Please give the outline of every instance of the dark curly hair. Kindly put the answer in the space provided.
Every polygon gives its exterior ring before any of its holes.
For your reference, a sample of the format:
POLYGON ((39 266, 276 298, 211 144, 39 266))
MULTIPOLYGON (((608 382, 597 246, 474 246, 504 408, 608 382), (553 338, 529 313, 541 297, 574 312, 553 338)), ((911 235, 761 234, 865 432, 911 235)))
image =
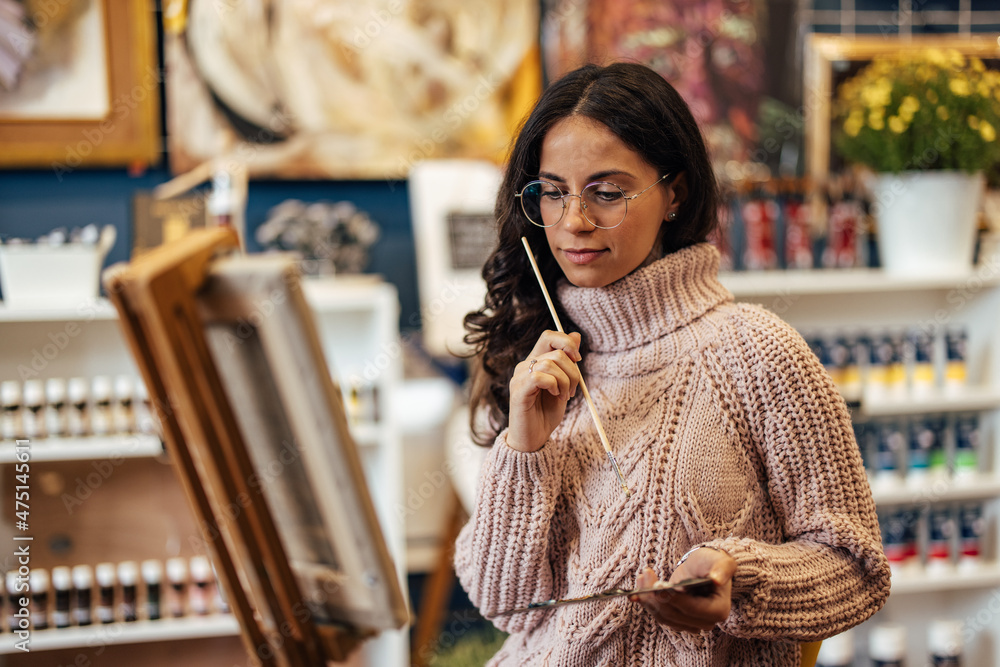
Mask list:
MULTIPOLYGON (((555 327, 519 239, 523 234, 531 244, 544 280, 552 291, 563 274, 547 245, 544 230, 527 222, 514 196, 526 183, 538 177, 543 139, 555 123, 570 116, 581 115, 602 123, 661 174, 685 175, 688 194, 680 204, 677 220, 666 225, 661 243, 664 255, 705 240, 716 224, 719 190, 700 130, 687 105, 675 89, 655 71, 635 63, 617 63, 604 67, 590 64, 574 71, 552 84, 542 95, 521 128, 514 143, 496 201, 495 210, 499 242, 481 271, 488 288, 484 306, 464 317, 465 341, 472 346, 476 362, 470 399, 473 434, 478 444, 490 444, 509 421, 509 382, 515 365, 527 356, 543 330, 555 327), (484 428, 474 417, 482 407, 488 408, 489 424, 484 428)), ((556 301, 557 310, 567 332, 578 330, 556 301)))

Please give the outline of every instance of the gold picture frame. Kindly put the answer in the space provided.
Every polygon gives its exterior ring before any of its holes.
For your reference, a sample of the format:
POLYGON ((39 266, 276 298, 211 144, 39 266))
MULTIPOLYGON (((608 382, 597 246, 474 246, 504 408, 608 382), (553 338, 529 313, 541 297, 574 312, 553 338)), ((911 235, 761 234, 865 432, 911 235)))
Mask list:
POLYGON ((921 35, 904 38, 892 38, 881 35, 837 35, 809 34, 806 41, 804 55, 803 107, 805 116, 805 154, 807 174, 817 183, 823 183, 829 175, 833 151, 831 147, 832 129, 832 107, 837 85, 849 75, 844 63, 856 67, 880 55, 903 52, 914 52, 932 48, 956 50, 964 55, 994 60, 1000 59, 1000 42, 992 35, 921 35))
POLYGON ((103 20, 104 60, 107 66, 108 112, 100 119, 74 119, 69 111, 66 118, 0 117, 0 168, 49 167, 59 176, 80 167, 101 166, 149 166, 158 162, 160 155, 159 88, 162 76, 157 62, 154 14, 150 0, 92 0, 99 3, 103 20))

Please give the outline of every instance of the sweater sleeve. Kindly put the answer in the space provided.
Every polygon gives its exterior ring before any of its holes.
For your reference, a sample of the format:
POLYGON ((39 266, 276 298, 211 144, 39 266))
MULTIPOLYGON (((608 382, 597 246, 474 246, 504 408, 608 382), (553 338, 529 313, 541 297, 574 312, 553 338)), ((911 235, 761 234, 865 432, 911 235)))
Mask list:
MULTIPOLYGON (((539 451, 527 453, 507 447, 503 430, 483 463, 473 513, 456 541, 455 568, 460 581, 472 601, 486 617, 535 602, 550 599, 554 596, 553 573, 550 556, 556 542, 554 525, 561 484, 561 472, 555 447, 550 441, 539 451)), ((494 624, 505 632, 529 631, 543 619, 542 613, 528 613, 493 619, 494 624)))
POLYGON ((882 607, 889 593, 890 573, 883 551, 875 507, 846 406, 826 370, 794 329, 766 311, 746 308, 746 317, 736 326, 733 364, 740 370, 734 374, 735 389, 742 403, 744 426, 759 451, 783 541, 779 545, 733 536, 706 543, 726 550, 736 561, 732 611, 721 630, 737 637, 776 640, 813 641, 834 635, 867 619, 882 607))

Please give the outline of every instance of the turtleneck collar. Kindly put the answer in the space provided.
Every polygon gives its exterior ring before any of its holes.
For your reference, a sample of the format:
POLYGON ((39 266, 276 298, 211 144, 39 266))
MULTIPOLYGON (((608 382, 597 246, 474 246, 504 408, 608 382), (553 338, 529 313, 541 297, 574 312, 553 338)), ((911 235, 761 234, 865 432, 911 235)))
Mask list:
POLYGON ((719 256, 716 249, 707 242, 679 250, 631 273, 611 284, 600 288, 577 287, 562 279, 557 287, 558 297, 567 314, 580 328, 591 350, 597 352, 621 351, 645 345, 693 321, 721 303, 733 300, 732 294, 718 281, 719 256))

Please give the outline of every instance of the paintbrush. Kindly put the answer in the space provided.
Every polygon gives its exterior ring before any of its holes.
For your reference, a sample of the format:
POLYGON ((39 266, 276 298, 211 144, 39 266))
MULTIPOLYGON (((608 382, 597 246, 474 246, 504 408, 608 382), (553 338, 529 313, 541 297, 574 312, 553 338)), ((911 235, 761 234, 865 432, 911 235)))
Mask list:
MULTIPOLYGON (((617 461, 612 451, 606 434, 594 404, 581 373, 580 386, 597 430, 602 444, 624 492, 628 498, 631 495, 617 461)), ((526 251, 528 258, 536 277, 557 329, 561 333, 565 333, 530 247, 527 237, 522 236, 521 239, 526 251)))

